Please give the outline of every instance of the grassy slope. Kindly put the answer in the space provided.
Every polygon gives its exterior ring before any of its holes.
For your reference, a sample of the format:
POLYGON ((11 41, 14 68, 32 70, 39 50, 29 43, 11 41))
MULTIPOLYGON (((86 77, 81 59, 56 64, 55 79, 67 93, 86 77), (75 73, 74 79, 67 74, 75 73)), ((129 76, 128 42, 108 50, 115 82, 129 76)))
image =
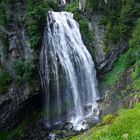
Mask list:
POLYGON ((131 140, 140 140, 140 104, 139 104, 133 109, 125 110, 120 112, 118 116, 114 119, 113 123, 109 125, 107 125, 96 127, 90 130, 79 136, 71 138, 70 140, 126 140, 124 139, 131 140))

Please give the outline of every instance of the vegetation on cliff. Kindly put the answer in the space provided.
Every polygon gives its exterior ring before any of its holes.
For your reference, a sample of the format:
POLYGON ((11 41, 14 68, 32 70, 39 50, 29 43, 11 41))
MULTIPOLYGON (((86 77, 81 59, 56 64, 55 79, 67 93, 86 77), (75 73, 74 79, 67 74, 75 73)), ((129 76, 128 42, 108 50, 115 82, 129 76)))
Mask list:
POLYGON ((27 27, 29 35, 31 48, 35 49, 40 47, 42 42, 43 34, 45 26, 46 16, 48 9, 48 3, 43 1, 36 1, 36 2, 32 0, 28 0, 27 3, 27 27))
POLYGON ((133 71, 132 76, 135 80, 136 81, 140 81, 137 79, 140 79, 140 74, 139 76, 140 71, 139 66, 140 56, 139 54, 140 50, 139 46, 140 46, 139 40, 140 36, 140 19, 138 19, 134 28, 134 30, 133 30, 131 39, 129 41, 129 49, 122 54, 120 56, 115 64, 113 68, 110 72, 105 75, 105 82, 109 85, 111 86, 115 84, 116 81, 118 81, 122 73, 126 71, 127 69, 133 67, 134 69, 134 73, 133 71))
POLYGON ((8 87, 11 81, 11 78, 9 74, 6 70, 2 69, 1 71, 0 69, 0 95, 1 95, 7 92, 8 87))

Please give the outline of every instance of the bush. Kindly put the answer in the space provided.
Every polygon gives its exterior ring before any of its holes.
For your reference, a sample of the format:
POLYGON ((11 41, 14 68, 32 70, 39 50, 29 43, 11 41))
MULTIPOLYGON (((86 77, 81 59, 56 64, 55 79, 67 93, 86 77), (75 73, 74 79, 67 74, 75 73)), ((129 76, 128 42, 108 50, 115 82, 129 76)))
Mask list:
POLYGON ((136 1, 135 2, 130 0, 123 0, 125 1, 117 0, 118 1, 109 0, 106 4, 101 1, 103 0, 99 0, 97 3, 97 0, 96 0, 92 3, 94 3, 93 8, 96 4, 96 10, 98 9, 99 11, 103 13, 103 15, 100 20, 100 24, 104 25, 105 27, 105 45, 107 46, 111 43, 116 43, 123 40, 127 40, 130 36, 134 25, 136 20, 140 15, 140 2, 136 1), (101 7, 103 8, 100 8, 101 7))
POLYGON ((137 48, 135 47, 140 47, 140 18, 139 18, 136 23, 136 28, 135 26, 134 30, 132 34, 132 37, 129 42, 129 45, 134 48, 134 47, 137 48))
POLYGON ((126 60, 128 60, 127 57, 127 53, 123 53, 125 54, 121 54, 116 62, 113 67, 111 71, 105 74, 104 80, 104 84, 105 83, 109 86, 113 86, 119 79, 122 73, 126 71, 124 70, 127 70, 128 66, 126 64, 126 60))
POLYGON ((140 78, 138 78, 134 80, 132 84, 132 87, 135 91, 140 90, 140 78))
POLYGON ((102 123, 106 125, 111 124, 113 122, 114 118, 115 117, 111 114, 108 115, 103 118, 103 119, 102 123))
POLYGON ((140 62, 138 62, 134 65, 136 65, 135 68, 134 72, 132 74, 133 78, 135 79, 139 77, 140 77, 140 62))
POLYGON ((29 83, 33 81, 35 76, 35 68, 36 68, 33 62, 31 61, 26 61, 28 62, 24 61, 20 61, 18 60, 14 62, 14 67, 13 67, 17 76, 18 76, 18 79, 17 79, 19 83, 22 82, 20 83, 25 82, 29 82, 29 83))
POLYGON ((90 46, 88 47, 93 46, 93 36, 91 32, 89 31, 89 27, 87 22, 83 20, 81 20, 79 21, 80 27, 80 29, 84 34, 87 40, 88 45, 90 46))
POLYGON ((100 19, 99 23, 100 25, 104 25, 104 27, 107 23, 107 17, 105 16, 101 16, 100 19))
POLYGON ((58 6, 55 2, 46 0, 45 3, 48 3, 48 6, 50 10, 56 11, 60 10, 58 8, 58 6))
POLYGON ((65 7, 65 11, 67 11, 73 13, 77 11, 78 6, 78 2, 74 2, 70 4, 65 7))
POLYGON ((29 35, 30 45, 31 43, 31 48, 36 49, 40 47, 42 43, 43 34, 46 21, 46 15, 48 11, 48 4, 47 2, 39 1, 28 0, 27 3, 28 7, 27 8, 27 27, 29 35))
POLYGON ((136 63, 137 59, 136 55, 135 54, 135 50, 131 48, 125 53, 124 64, 126 67, 126 69, 132 66, 136 63))
POLYGON ((8 72, 4 70, 3 69, 0 73, 0 95, 6 93, 9 85, 11 81, 11 78, 8 72))

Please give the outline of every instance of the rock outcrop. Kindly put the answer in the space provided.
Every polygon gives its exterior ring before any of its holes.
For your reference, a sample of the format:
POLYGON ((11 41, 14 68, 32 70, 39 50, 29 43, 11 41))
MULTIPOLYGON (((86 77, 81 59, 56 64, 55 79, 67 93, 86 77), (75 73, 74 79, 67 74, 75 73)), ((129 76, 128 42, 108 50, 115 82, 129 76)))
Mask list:
POLYGON ((100 19, 101 15, 97 14, 93 14, 95 15, 92 15, 92 20, 91 22, 92 28, 90 28, 93 33, 94 37, 94 46, 96 51, 95 60, 97 68, 98 73, 102 74, 109 71, 112 67, 114 63, 117 59, 117 58, 122 52, 128 48, 128 44, 124 41, 123 42, 119 42, 116 44, 109 44, 109 46, 107 46, 109 50, 109 52, 105 52, 104 35, 105 30, 103 25, 100 24, 100 19))
POLYGON ((83 11, 84 11, 84 10, 86 7, 86 0, 79 0, 79 9, 83 11))
POLYGON ((11 87, 6 95, 0 96, 0 131, 9 131, 16 127, 19 123, 27 117, 27 115, 31 114, 32 111, 36 110, 41 108, 42 104, 42 94, 38 92, 32 93, 26 91, 29 89, 23 90, 25 91, 17 90, 16 89, 11 87))

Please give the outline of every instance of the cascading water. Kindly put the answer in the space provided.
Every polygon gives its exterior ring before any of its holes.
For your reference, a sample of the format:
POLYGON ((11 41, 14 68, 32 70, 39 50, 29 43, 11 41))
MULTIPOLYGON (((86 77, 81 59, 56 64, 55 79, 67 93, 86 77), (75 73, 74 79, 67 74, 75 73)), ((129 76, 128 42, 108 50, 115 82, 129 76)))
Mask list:
POLYGON ((44 34, 44 39, 43 46, 41 51, 40 60, 42 81, 45 93, 45 106, 47 117, 46 121, 51 125, 64 122, 68 122, 72 123, 74 129, 76 130, 85 129, 87 126, 85 122, 89 117, 98 118, 98 110, 96 101, 98 97, 97 90, 96 71, 95 73, 94 64, 92 58, 83 42, 81 36, 79 29, 79 25, 73 18, 73 14, 66 12, 55 12, 49 11, 47 19, 47 23, 44 34))

